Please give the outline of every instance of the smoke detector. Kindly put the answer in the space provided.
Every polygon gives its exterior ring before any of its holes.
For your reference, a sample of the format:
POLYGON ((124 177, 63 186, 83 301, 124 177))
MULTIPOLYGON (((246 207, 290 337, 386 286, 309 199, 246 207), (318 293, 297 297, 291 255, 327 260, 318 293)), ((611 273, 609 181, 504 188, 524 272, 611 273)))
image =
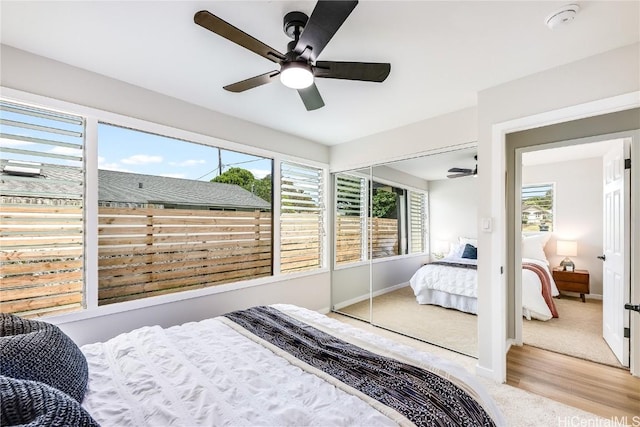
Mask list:
POLYGON ((552 13, 545 19, 545 23, 550 29, 554 29, 560 26, 565 25, 572 21, 576 16, 580 9, 580 7, 576 4, 568 4, 556 10, 552 13))

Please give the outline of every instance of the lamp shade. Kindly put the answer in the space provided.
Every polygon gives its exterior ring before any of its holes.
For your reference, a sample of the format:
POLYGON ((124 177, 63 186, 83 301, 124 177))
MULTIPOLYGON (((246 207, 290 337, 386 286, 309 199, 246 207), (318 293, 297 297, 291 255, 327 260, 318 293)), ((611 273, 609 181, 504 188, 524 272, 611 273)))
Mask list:
POLYGON ((298 89, 302 89, 310 86, 313 84, 314 78, 311 68, 308 64, 300 61, 292 61, 294 62, 284 63, 281 67, 280 79, 282 83, 289 88, 298 89))
POLYGON ((577 241, 565 241, 557 240, 557 255, 569 257, 570 256, 577 256, 577 241))

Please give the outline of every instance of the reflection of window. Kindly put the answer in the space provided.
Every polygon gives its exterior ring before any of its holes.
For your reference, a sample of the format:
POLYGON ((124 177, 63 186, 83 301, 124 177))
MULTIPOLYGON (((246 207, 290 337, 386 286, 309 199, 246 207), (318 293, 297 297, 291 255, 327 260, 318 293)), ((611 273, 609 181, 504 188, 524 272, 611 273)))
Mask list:
POLYGON ((370 231, 372 259, 387 257, 406 253, 404 244, 406 241, 406 230, 403 212, 405 211, 405 191, 399 188, 379 183, 374 181, 373 186, 371 206, 370 231))
POLYGON ((84 276, 83 248, 84 242, 84 192, 85 176, 83 166, 85 120, 80 117, 3 101, 0 105, 0 115, 2 119, 0 201, 3 231, 0 241, 0 258, 3 264, 0 270, 2 311, 32 316, 53 314, 82 309, 84 276))
POLYGON ((99 305, 199 288, 264 276, 272 275, 271 160, 111 125, 100 124, 98 130, 98 149, 100 161, 98 173, 99 232, 98 240, 99 305), (269 174, 257 178, 250 170, 259 170, 269 174))
POLYGON ((544 184, 535 184, 523 185, 521 196, 522 204, 521 208, 522 218, 522 231, 525 232, 553 231, 554 219, 554 202, 555 192, 553 183, 548 183, 544 184))
POLYGON ((411 253, 421 253, 425 251, 426 226, 426 194, 405 189, 398 186, 369 180, 355 175, 340 173, 335 175, 336 203, 336 252, 335 260, 337 265, 341 265, 361 261, 411 253), (372 186, 370 193, 367 189, 372 186))
POLYGON ((409 253, 423 253, 426 249, 426 237, 427 239, 426 229, 427 213, 426 194, 412 191, 409 191, 409 219, 408 223, 409 227, 409 253))
POLYGON ((367 181, 363 178, 347 174, 341 173, 335 175, 335 187, 336 209, 335 223, 336 243, 335 257, 336 265, 346 264, 366 260, 367 249, 365 245, 366 238, 367 192, 367 181))

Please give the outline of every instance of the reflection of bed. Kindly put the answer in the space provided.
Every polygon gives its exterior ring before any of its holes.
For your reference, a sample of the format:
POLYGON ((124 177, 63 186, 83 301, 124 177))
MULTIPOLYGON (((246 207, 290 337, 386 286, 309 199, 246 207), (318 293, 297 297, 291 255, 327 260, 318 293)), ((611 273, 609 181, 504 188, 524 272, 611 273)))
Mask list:
MULTIPOLYGON (((84 384, 80 398, 82 407, 69 395, 46 389, 58 400, 68 399, 74 414, 106 426, 213 425, 433 425, 441 423, 453 425, 505 425, 504 420, 493 400, 475 378, 453 363, 358 329, 315 312, 291 305, 257 307, 165 329, 157 326, 140 328, 107 341, 83 346, 75 359, 84 370, 84 384)), ((14 415, 31 402, 30 394, 12 393, 20 387, 39 387, 33 376, 16 380, 0 376, 3 414, 14 415)), ((31 370, 52 370, 51 364, 33 363, 31 370)), ((96 425, 91 422, 76 423, 58 418, 58 425, 96 425)), ((40 350, 56 353, 58 340, 40 350)), ((70 373, 66 363, 59 371, 70 373)), ((53 416, 60 416, 62 409, 60 405, 53 416)), ((15 341, 18 346, 25 340, 19 338, 15 341)), ((46 411, 47 407, 41 406, 36 411, 46 411)), ((29 410, 19 415, 32 415, 29 410)))
MULTIPOLYGON (((453 251, 448 256, 437 262, 424 265, 411 278, 410 283, 419 304, 432 304, 473 314, 477 314, 477 259, 462 258, 459 252, 453 251)), ((523 258, 522 287, 522 293, 523 315, 528 319, 548 320, 558 315, 551 297, 559 295, 559 293, 546 262, 539 259, 523 258)))

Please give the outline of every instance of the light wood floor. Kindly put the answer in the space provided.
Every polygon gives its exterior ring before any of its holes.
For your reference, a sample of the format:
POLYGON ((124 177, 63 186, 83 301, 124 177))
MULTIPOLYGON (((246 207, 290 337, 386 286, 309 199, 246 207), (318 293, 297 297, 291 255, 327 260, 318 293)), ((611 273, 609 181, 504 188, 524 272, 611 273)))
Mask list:
POLYGON ((627 370, 604 365, 525 345, 511 347, 507 357, 507 384, 532 392, 609 419, 626 417, 629 424, 640 415, 640 378, 633 377, 627 370))

